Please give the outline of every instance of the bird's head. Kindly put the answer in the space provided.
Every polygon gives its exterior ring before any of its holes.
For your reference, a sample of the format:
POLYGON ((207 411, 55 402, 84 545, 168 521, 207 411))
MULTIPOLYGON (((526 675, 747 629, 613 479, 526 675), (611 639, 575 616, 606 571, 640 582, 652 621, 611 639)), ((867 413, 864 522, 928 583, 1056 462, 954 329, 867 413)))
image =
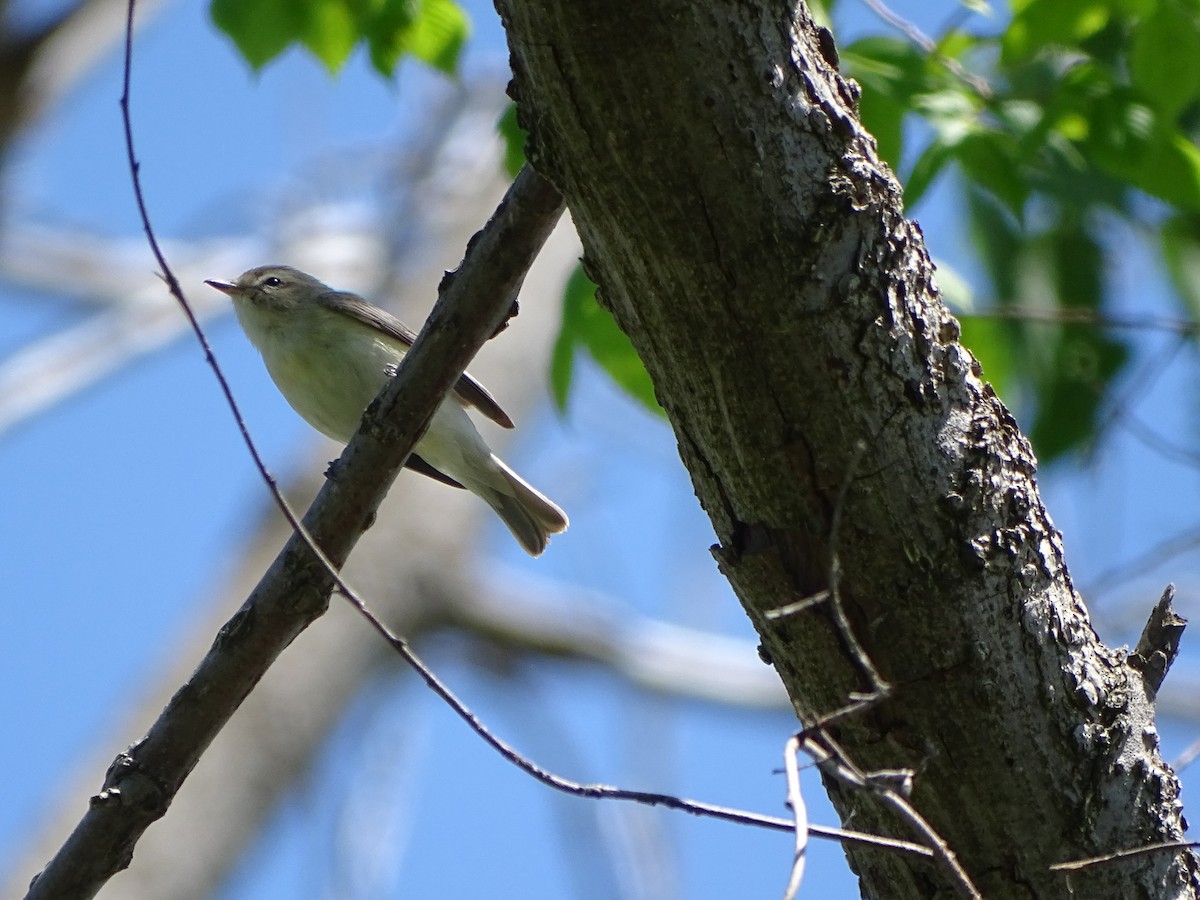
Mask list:
POLYGON ((329 286, 312 276, 293 267, 280 265, 270 265, 252 268, 244 272, 233 283, 209 279, 205 283, 234 299, 259 308, 276 311, 288 311, 296 308, 306 301, 332 290, 329 286))

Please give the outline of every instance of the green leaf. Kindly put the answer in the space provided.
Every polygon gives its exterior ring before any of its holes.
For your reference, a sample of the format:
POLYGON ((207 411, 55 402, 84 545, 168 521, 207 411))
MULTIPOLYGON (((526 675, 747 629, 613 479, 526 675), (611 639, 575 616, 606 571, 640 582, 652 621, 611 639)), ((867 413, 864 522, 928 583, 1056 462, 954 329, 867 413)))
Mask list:
POLYGON ((974 100, 966 91, 960 82, 945 88, 932 91, 913 98, 913 106, 937 131, 942 140, 950 144, 956 144, 977 128, 977 108, 974 100))
POLYGON ((938 37, 936 43, 936 54, 945 59, 961 60, 969 51, 983 43, 984 39, 977 35, 957 27, 951 27, 938 37))
POLYGON ((1105 168, 1124 177, 1136 174, 1136 170, 1144 168, 1147 161, 1147 154, 1153 152, 1154 143, 1161 142, 1165 135, 1157 127, 1157 120, 1153 111, 1131 90, 1115 87, 1111 92, 1093 101, 1090 111, 1090 128, 1085 142, 1087 151, 1095 161, 1105 168))
POLYGON ((1061 326, 1048 374, 1037 386, 1037 413, 1029 435, 1041 462, 1050 462, 1070 452, 1087 448, 1096 438, 1097 416, 1107 389, 1128 358, 1128 350, 1124 345, 1108 337, 1095 327, 1082 325, 1061 326))
POLYGON ((1162 253, 1172 285, 1193 321, 1200 321, 1200 219, 1193 215, 1180 214, 1171 218, 1162 226, 1160 237, 1162 253))
POLYGON ((1025 243, 1025 235, 1018 229, 1016 221, 995 201, 994 197, 973 185, 967 185, 967 209, 970 234, 979 256, 986 268, 997 300, 1002 304, 1012 302, 1019 294, 1017 274, 1025 243))
POLYGON ((565 412, 574 370, 574 357, 580 342, 584 316, 583 309, 587 303, 596 304, 595 291, 597 286, 586 277, 581 265, 577 265, 565 286, 562 301, 562 323, 552 351, 550 376, 553 398, 560 413, 565 412))
POLYGON ((1200 89, 1200 11, 1195 6, 1163 0, 1154 12, 1140 22, 1134 34, 1129 60, 1132 83, 1141 90, 1147 102, 1151 103, 1167 121, 1173 122, 1184 107, 1194 102, 1200 89))
POLYGON ((361 23, 363 36, 367 42, 371 63, 381 75, 390 76, 404 54, 406 37, 414 22, 417 12, 417 0, 376 0, 372 13, 363 16, 361 23))
POLYGON ((462 48, 470 32, 470 23, 464 11, 452 0, 384 0, 383 6, 366 32, 372 63, 383 75, 391 75, 401 58, 408 54, 450 75, 456 71, 462 48))
POLYGON ((963 54, 975 43, 974 38, 954 32, 946 40, 946 51, 939 50, 936 58, 908 42, 893 38, 873 37, 853 42, 842 54, 844 69, 862 85, 860 115, 868 130, 875 136, 879 154, 897 171, 903 160, 904 117, 909 113, 917 113, 933 126, 943 144, 953 144, 974 127, 979 113, 979 102, 959 78, 950 74, 941 57, 963 54))
POLYGON ((903 118, 908 110, 907 106, 888 93, 880 90, 865 90, 860 98, 859 111, 860 117, 867 130, 875 139, 878 154, 894 171, 898 171, 903 149, 902 139, 903 133, 902 128, 903 118))
POLYGON ((1115 13, 1124 16, 1139 18, 1151 14, 1160 0, 1113 0, 1112 4, 1115 13))
POLYGON ((832 10, 835 0, 810 0, 807 4, 815 22, 819 27, 832 28, 832 10))
POLYGON ((289 45, 301 37, 304 22, 302 5, 294 0, 212 0, 210 15, 215 25, 233 40, 241 53, 254 69, 258 70, 278 55, 289 45))
POLYGON ((410 39, 410 52, 417 58, 448 74, 456 73, 462 49, 471 32, 470 20, 463 9, 451 0, 424 0, 410 39))
POLYGON ((1093 147, 1097 165, 1106 171, 1151 195, 1160 198, 1175 208, 1200 212, 1200 149, 1185 136, 1177 131, 1151 134, 1149 143, 1121 153, 1112 152, 1112 147, 1093 147))
POLYGON ((372 64, 382 75, 391 76, 404 55, 409 55, 453 75, 471 28, 467 16, 453 0, 212 0, 210 9, 214 23, 232 39, 255 70, 262 67, 293 43, 301 43, 331 71, 337 71, 347 60, 360 40, 366 42, 372 64))
POLYGON ((1054 45, 1072 48, 1102 29, 1109 22, 1110 6, 1106 0, 1029 0, 1015 15, 1001 40, 1002 62, 1009 65, 1028 58, 1045 46, 1054 45))
MULTIPOLYGON (((1086 61, 1072 66, 1059 80, 1036 95, 1045 110, 1045 117, 1040 126, 1026 132, 1030 150, 1036 151, 1039 141, 1048 140, 1047 131, 1054 131, 1073 143, 1087 140, 1092 132, 1092 116, 1097 107, 1103 107, 1115 92, 1113 73, 1106 67, 1091 61, 1086 61)), ((1036 64, 1026 68, 1037 70, 1044 80, 1050 78, 1052 73, 1044 67, 1036 64)))
POLYGON ((647 408, 662 416, 663 412, 657 401, 648 375, 627 336, 622 332, 609 312, 600 306, 596 298, 596 287, 579 266, 569 279, 564 291, 562 325, 552 353, 551 368, 551 383, 554 399, 560 411, 565 409, 573 373, 575 353, 580 349, 586 350, 617 384, 647 408))
MULTIPOLYGON (((1022 327, 1026 336, 1019 344, 1027 356, 1025 366, 1033 384, 1036 415, 1028 434, 1040 459, 1046 463, 1089 446, 1097 439, 1098 414, 1111 383, 1127 361, 1128 351, 1125 344, 1108 336, 1101 328, 1088 324, 1050 324, 1030 322, 1022 327)), ((1105 291, 1102 249, 1096 239, 1075 220, 1067 218, 1031 243, 1026 264, 1050 275, 1052 310, 1081 310, 1097 312, 1101 309, 1105 291)))
POLYGON ((888 37, 871 37, 854 42, 840 52, 843 69, 862 86, 860 112, 863 122, 876 139, 879 155, 897 170, 902 159, 903 116, 913 108, 913 98, 933 90, 928 73, 930 62, 924 53, 907 42, 888 37))
POLYGON ((1192 141, 1177 131, 1159 144, 1136 172, 1138 176, 1135 183, 1144 190, 1179 208, 1200 211, 1200 151, 1192 141))
POLYGON ((307 0, 306 4, 297 3, 297 7, 307 7, 300 38, 304 44, 326 67, 332 73, 337 72, 350 56, 359 38, 359 22, 344 0, 307 0))
POLYGON ((930 144, 913 165, 912 169, 904 181, 904 202, 906 208, 911 209, 916 205, 948 161, 952 158, 953 148, 940 141, 935 141, 930 144))
POLYGON ((574 360, 576 349, 574 337, 568 332, 564 306, 564 321, 552 350, 550 370, 550 380, 553 400, 560 414, 565 412, 573 376, 574 360))
POLYGON ((943 301, 953 309, 964 312, 975 311, 976 305, 971 285, 957 271, 944 261, 937 258, 934 262, 937 273, 936 279, 940 296, 943 301))
POLYGON ((518 122, 516 104, 510 102, 498 123, 497 127, 504 144, 504 152, 503 163, 505 170, 511 177, 515 177, 526 162, 525 147, 528 136, 518 122))
POLYGON ((1138 92, 1090 76, 1085 83, 1073 77, 1066 81, 1077 89, 1070 101, 1077 111, 1074 117, 1062 115, 1060 121, 1075 121, 1082 129, 1071 134, 1092 165, 1088 174, 1099 187, 1098 171, 1109 174, 1127 186, 1133 186, 1178 208, 1200 211, 1200 151, 1188 137, 1168 123, 1164 123, 1144 101, 1138 92))
POLYGON ((898 99, 905 99, 932 90, 929 75, 930 61, 924 52, 909 42, 896 38, 877 36, 855 41, 839 52, 846 72, 860 82, 864 90, 878 90, 898 99))
POLYGON ((1011 406, 1021 362, 1016 353, 1018 331, 1012 323, 984 315, 964 315, 960 320, 961 334, 960 341, 980 363, 984 379, 992 385, 997 394, 1011 406))
POLYGON ((1058 308, 1099 312, 1103 299, 1104 290, 1103 275, 1103 252, 1095 238, 1085 230, 1070 224, 1064 224, 1048 235, 1053 262, 1055 288, 1058 308))
POLYGON ((1027 178, 1020 168, 1018 147, 1015 139, 1007 133, 991 129, 977 129, 966 135, 954 149, 954 156, 966 177, 989 192, 1004 204, 1018 220, 1022 219, 1025 204, 1029 196, 1031 188, 1027 178))

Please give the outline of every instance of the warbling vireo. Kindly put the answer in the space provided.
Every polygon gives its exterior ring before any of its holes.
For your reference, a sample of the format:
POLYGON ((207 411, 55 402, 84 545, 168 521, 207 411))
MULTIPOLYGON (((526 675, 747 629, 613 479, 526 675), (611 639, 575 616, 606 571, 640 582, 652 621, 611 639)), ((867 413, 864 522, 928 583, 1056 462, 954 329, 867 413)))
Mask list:
MULTIPOLYGON (((243 331, 261 354, 271 377, 291 406, 312 426, 334 440, 347 444, 358 428, 365 409, 377 395, 411 345, 416 335, 396 318, 352 293, 337 291, 308 274, 291 267, 271 265, 246 270, 234 283, 210 280, 205 283, 230 296, 243 331)), ((466 373, 438 408, 427 430, 408 459, 407 466, 447 484, 468 489, 491 505, 525 550, 536 557, 545 549, 550 535, 564 531, 569 523, 564 511, 510 470, 490 449, 465 411, 470 406, 506 429, 514 425, 487 390, 466 373)))

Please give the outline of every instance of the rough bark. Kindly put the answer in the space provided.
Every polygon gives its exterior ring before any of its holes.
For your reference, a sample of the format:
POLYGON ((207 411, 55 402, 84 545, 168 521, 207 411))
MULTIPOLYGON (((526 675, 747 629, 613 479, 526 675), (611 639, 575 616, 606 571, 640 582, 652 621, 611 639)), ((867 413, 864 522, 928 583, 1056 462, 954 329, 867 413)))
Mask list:
MULTIPOLYGON (((814 27, 805 9, 765 1, 617 0, 606 3, 498 0, 513 55, 514 89, 535 165, 563 192, 583 240, 588 271, 647 365, 702 503, 719 537, 715 557, 744 605, 806 726, 871 688, 834 624, 828 601, 773 621, 765 613, 830 588, 836 553, 838 594, 855 636, 893 691, 885 701, 841 720, 831 730, 862 769, 914 769, 913 803, 946 840, 986 897, 1160 897, 1200 894, 1196 857, 1189 851, 1161 851, 1063 876, 1051 864, 1182 838, 1179 784, 1158 753, 1152 689, 1123 654, 1100 644, 1064 564, 1061 540, 1038 496, 1031 448, 958 341, 957 324, 940 303, 920 230, 903 216, 900 189, 856 118, 856 88, 838 76, 831 38, 814 27)), ((943 868, 870 849, 850 848, 849 856, 869 897, 929 897, 951 889, 943 868)), ((865 793, 830 786, 834 804, 853 827, 894 833, 900 825, 865 793)))

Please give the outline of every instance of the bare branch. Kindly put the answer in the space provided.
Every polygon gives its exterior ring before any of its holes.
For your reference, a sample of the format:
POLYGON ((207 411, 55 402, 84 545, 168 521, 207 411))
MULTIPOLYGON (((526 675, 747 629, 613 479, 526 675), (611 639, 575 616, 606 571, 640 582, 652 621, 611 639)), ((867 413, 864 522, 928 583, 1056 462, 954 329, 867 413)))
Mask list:
POLYGON ((800 751, 800 735, 793 735, 786 743, 784 756, 787 781, 787 804, 792 809, 795 820, 795 845, 793 863, 783 900, 796 900, 803 878, 807 850, 808 828, 807 812, 800 786, 798 755, 800 751))
MULTIPOLYGON (((76 392, 94 384, 138 358, 165 346, 185 333, 187 324, 170 304, 163 302, 160 282, 148 283, 140 272, 134 276, 128 267, 112 265, 113 247, 108 246, 109 271, 95 274, 90 267, 102 258, 105 244, 76 235, 58 235, 50 246, 26 233, 0 254, 0 269, 6 276, 37 287, 62 292, 73 300, 95 300, 99 310, 81 323, 25 347, 0 362, 0 434, 41 413, 76 392), (88 248, 84 254, 63 245, 77 240, 88 248), (79 284, 87 284, 94 295, 83 298, 77 293, 79 284)), ((189 282, 222 269, 221 260, 233 258, 232 242, 188 249, 180 274, 189 282)), ((199 322, 227 312, 228 303, 218 296, 201 298, 193 307, 199 322)))
POLYGON ((772 670, 760 662, 752 643, 639 615, 601 593, 557 581, 531 578, 515 572, 504 572, 502 577, 451 579, 421 585, 430 596, 427 606, 432 625, 455 628, 515 650, 600 663, 638 687, 677 697, 688 697, 745 708, 788 709, 788 700, 772 670))
POLYGON ((1165 589, 1160 600, 1155 606, 1144 628, 1135 650, 1129 656, 1129 664, 1142 673, 1147 692, 1152 697, 1156 696, 1168 670, 1177 656, 1183 631, 1188 622, 1175 612, 1173 605, 1175 587, 1171 583, 1165 589))
POLYGON ((961 320, 1006 320, 1053 326, 1073 324, 1087 324, 1110 330, 1159 331, 1184 337, 1195 337, 1200 330, 1200 323, 1177 318, 1148 315, 1136 316, 1124 316, 1104 313, 1084 308, 1065 308, 1053 310, 1007 306, 998 306, 978 311, 955 310, 955 316, 961 320))
POLYGON ((968 71, 958 60, 947 56, 941 52, 937 42, 923 32, 914 24, 895 13, 880 0, 865 0, 868 6, 885 22, 903 33, 909 40, 943 65, 979 95, 983 100, 992 97, 991 87, 985 79, 968 71))
POLYGON ((1130 849, 1082 860, 1077 860, 1055 864, 1049 867, 1052 871, 1067 872, 1079 871, 1088 868, 1129 859, 1153 853, 1200 847, 1200 842, 1194 841, 1169 841, 1130 849))

